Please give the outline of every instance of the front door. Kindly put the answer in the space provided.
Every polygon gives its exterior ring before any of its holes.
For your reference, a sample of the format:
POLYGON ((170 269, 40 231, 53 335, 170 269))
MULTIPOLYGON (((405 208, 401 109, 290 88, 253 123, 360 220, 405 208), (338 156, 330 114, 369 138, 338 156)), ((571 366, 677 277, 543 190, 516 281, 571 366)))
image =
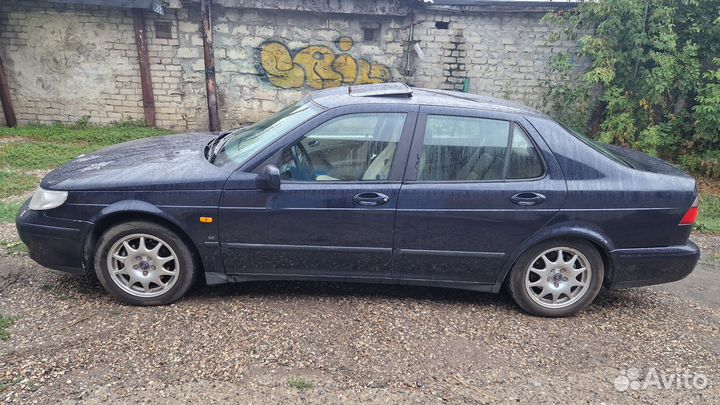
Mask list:
POLYGON ((273 164, 279 168, 282 176, 281 190, 276 192, 234 189, 230 180, 220 206, 221 245, 227 273, 290 277, 294 276, 390 278, 394 223, 402 175, 416 116, 413 107, 372 106, 360 111, 347 109, 323 113, 310 127, 280 147, 262 165, 273 164))
POLYGON ((395 237, 395 276, 407 279, 458 281, 469 283, 494 284, 500 271, 518 246, 551 219, 558 211, 565 197, 566 187, 557 163, 542 139, 521 124, 522 119, 511 114, 487 113, 450 108, 423 107, 417 123, 417 131, 408 160, 406 178, 399 197, 395 237))

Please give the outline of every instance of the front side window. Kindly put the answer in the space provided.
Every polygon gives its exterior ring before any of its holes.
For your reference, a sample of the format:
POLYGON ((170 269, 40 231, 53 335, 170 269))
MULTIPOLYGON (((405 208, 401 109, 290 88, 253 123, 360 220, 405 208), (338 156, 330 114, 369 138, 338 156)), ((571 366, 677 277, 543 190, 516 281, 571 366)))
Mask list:
POLYGON ((418 181, 485 181, 509 179, 535 178, 542 175, 543 167, 537 152, 527 136, 518 125, 502 120, 469 117, 430 115, 427 118, 424 141, 419 166, 418 181), (511 149, 508 154, 508 143, 511 149))
POLYGON ((324 182, 341 181, 382 181, 388 179, 392 162, 401 136, 406 117, 406 113, 360 113, 346 115, 334 118, 311 131, 300 140, 285 148, 281 153, 279 166, 283 180, 300 181, 320 181, 324 182))

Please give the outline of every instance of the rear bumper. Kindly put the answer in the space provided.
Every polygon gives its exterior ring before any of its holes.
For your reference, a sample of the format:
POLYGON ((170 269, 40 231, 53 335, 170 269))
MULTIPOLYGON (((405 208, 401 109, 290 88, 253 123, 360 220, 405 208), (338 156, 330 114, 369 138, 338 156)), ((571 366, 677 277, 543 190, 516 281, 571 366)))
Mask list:
POLYGON ((683 279, 692 272, 700 257, 700 252, 697 246, 691 240, 686 245, 665 247, 649 248, 618 249, 609 252, 613 265, 613 276, 609 288, 625 288, 666 283, 683 279))
POLYGON ((57 270, 81 274, 85 273, 83 248, 85 237, 93 224, 88 222, 49 217, 42 212, 28 210, 29 199, 21 208, 16 220, 16 226, 21 240, 28 248, 30 257, 40 265, 57 270))

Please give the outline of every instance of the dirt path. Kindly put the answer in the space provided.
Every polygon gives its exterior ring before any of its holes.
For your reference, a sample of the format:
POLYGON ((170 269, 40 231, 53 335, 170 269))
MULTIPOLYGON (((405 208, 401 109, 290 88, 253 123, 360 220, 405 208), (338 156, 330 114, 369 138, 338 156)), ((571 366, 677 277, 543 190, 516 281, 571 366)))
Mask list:
MULTIPOLYGON (((709 292, 716 290, 712 266, 702 269, 672 290, 657 287, 605 292, 586 311, 573 318, 551 320, 526 316, 506 297, 440 289, 320 283, 256 283, 197 289, 175 305, 150 308, 127 307, 114 302, 94 281, 37 267, 24 254, 5 250, 0 257, 0 315, 18 317, 7 330, 11 338, 0 342, 0 400, 4 403, 56 402, 69 403, 420 403, 558 403, 716 403, 720 395, 720 308, 709 292), (709 382, 703 389, 649 387, 619 391, 614 383, 623 382, 630 368, 639 368, 643 379, 648 371, 702 373, 709 382)), ((0 239, 12 234, 11 230, 1 228, 0 239)))

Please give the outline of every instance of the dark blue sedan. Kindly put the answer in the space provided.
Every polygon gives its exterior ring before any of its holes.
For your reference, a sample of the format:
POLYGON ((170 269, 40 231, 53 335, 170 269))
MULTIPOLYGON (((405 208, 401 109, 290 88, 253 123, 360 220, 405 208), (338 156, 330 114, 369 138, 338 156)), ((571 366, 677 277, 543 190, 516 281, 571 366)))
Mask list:
POLYGON ((665 162, 637 152, 601 144, 576 134, 539 112, 511 102, 453 92, 411 88, 401 84, 344 87, 317 92, 261 122, 216 136, 196 133, 133 141, 85 155, 48 174, 17 217, 17 229, 35 261, 47 267, 82 274, 94 274, 112 295, 132 305, 164 305, 182 297, 198 277, 210 284, 256 280, 321 280, 426 285, 497 293, 504 284, 522 309, 541 316, 569 316, 591 303, 601 287, 618 288, 664 283, 681 279, 692 271, 700 255, 697 246, 688 239, 697 215, 698 197, 693 178, 665 162))

